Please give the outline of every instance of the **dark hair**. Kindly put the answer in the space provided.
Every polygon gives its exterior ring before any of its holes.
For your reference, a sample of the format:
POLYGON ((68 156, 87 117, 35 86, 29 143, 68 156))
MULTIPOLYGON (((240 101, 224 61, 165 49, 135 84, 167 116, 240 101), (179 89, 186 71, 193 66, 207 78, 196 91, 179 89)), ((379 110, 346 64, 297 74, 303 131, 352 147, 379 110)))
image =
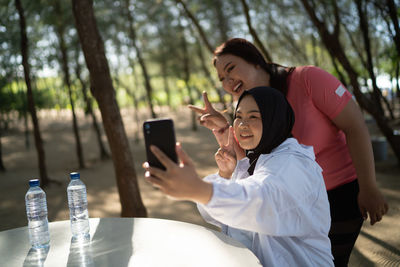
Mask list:
POLYGON ((277 89, 281 90, 286 96, 287 92, 287 78, 290 73, 296 68, 292 67, 288 68, 275 63, 267 63, 264 58, 260 51, 250 42, 242 38, 233 38, 228 40, 219 46, 214 50, 213 64, 215 67, 217 57, 223 55, 230 54, 241 58, 251 64, 258 65, 266 71, 270 76, 270 86, 277 89))

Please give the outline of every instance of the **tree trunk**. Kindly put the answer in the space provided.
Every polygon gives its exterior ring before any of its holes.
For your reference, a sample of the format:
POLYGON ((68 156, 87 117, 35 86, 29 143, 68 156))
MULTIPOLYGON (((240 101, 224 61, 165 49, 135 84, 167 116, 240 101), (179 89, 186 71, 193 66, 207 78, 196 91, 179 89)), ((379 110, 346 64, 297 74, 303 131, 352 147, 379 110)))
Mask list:
POLYGON ((1 142, 2 135, 1 131, 2 131, 0 128, 0 170, 1 172, 5 172, 6 170, 6 169, 3 162, 2 153, 2 140, 1 142))
POLYGON ((132 98, 134 106, 134 118, 136 125, 136 130, 134 136, 134 141, 137 145, 138 144, 140 140, 139 135, 140 129, 141 131, 139 116, 138 101, 136 96, 135 95, 128 87, 124 86, 126 89, 127 94, 132 98))
MULTIPOLYGON (((102 140, 100 127, 98 124, 96 116, 93 110, 92 103, 92 99, 88 97, 87 90, 87 86, 85 82, 83 80, 80 73, 81 73, 80 64, 77 56, 76 61, 76 66, 75 70, 76 76, 80 83, 82 88, 82 91, 84 99, 86 105, 86 109, 87 113, 91 116, 92 120, 92 125, 96 135, 98 143, 100 154, 100 159, 103 160, 109 159, 110 157, 104 145, 102 140)), ((77 50, 76 54, 78 57, 79 53, 77 50)), ((92 91, 95 90, 94 88, 92 91)))
MULTIPOLYGON (((64 27, 62 20, 56 22, 56 31, 59 43, 61 54, 61 64, 64 76, 64 84, 67 88, 71 107, 73 122, 73 130, 75 138, 76 144, 76 152, 79 164, 79 168, 81 169, 85 168, 84 159, 79 131, 77 119, 75 111, 75 106, 73 98, 70 77, 68 62, 67 48, 65 43, 64 32, 64 27)), ((59 18, 63 16, 58 1, 56 1, 55 8, 56 13, 59 18)))
MULTIPOLYGON (((190 78, 189 55, 187 44, 185 39, 183 26, 182 26, 180 20, 179 22, 180 33, 181 41, 181 45, 183 56, 183 65, 184 79, 188 94, 189 100, 189 104, 194 105, 194 100, 192 94, 192 89, 189 83, 190 78)), ((194 111, 191 111, 192 125, 192 130, 195 131, 197 130, 197 124, 196 115, 194 111)))
MULTIPOLYGON (((373 91, 373 95, 375 103, 380 103, 380 99, 385 97, 383 97, 380 90, 377 85, 376 80, 376 76, 374 72, 374 66, 372 58, 370 41, 369 34, 369 26, 366 17, 369 15, 365 14, 365 9, 362 4, 362 0, 356 0, 357 11, 358 11, 360 27, 363 38, 365 50, 367 57, 366 67, 372 82, 373 91)), ((377 105, 378 111, 382 115, 384 116, 384 112, 381 105, 377 105)), ((391 115, 392 119, 394 119, 393 113, 390 106, 386 105, 391 115)))
POLYGON ((131 15, 129 7, 130 3, 130 0, 125 0, 125 7, 126 15, 129 25, 129 36, 135 49, 138 60, 140 65, 142 69, 143 76, 145 81, 145 85, 150 111, 153 118, 156 118, 157 116, 154 110, 152 102, 153 94, 153 89, 151 85, 150 78, 148 74, 147 67, 142 55, 141 51, 138 46, 137 43, 136 36, 136 32, 134 26, 134 22, 132 14, 131 15))
POLYGON ((361 92, 358 80, 359 75, 358 74, 349 61, 339 40, 339 35, 337 30, 332 33, 330 33, 325 23, 319 20, 313 8, 307 0, 300 0, 314 25, 317 29, 322 40, 329 53, 340 62, 344 69, 347 73, 357 101, 361 107, 373 116, 378 126, 390 144, 400 164, 400 135, 394 135, 394 132, 388 121, 379 111, 380 102, 372 102, 361 92))
POLYGON ((398 60, 396 63, 395 73, 396 89, 396 97, 400 99, 400 87, 399 83, 400 77, 400 63, 398 60))
POLYGON ((178 4, 181 4, 186 14, 190 19, 193 23, 198 31, 200 36, 210 53, 213 53, 214 49, 207 38, 207 35, 206 35, 198 21, 190 11, 187 7, 183 0, 176 0, 174 1, 178 4))
MULTIPOLYGON (((137 145, 138 144, 140 140, 139 135, 141 128, 139 116, 139 101, 137 95, 135 94, 135 90, 131 90, 132 88, 132 87, 125 84, 116 76, 116 82, 119 86, 123 87, 128 95, 132 98, 133 102, 133 106, 134 110, 133 109, 135 124, 136 122, 136 130, 134 134, 134 141, 137 145)), ((128 84, 133 84, 133 88, 138 92, 139 88, 139 84, 138 80, 136 76, 135 67, 135 63, 133 59, 129 56, 128 55, 129 64, 132 70, 132 74, 133 82, 128 84)))
MULTIPOLYGON (((136 130, 134 134, 134 141, 137 145, 138 144, 140 140, 139 137, 139 132, 141 128, 140 126, 138 112, 139 114, 138 107, 138 100, 134 93, 133 91, 132 93, 130 86, 125 85, 127 84, 122 84, 119 80, 118 82, 123 89, 125 89, 126 93, 132 98, 133 102, 134 114, 134 118, 136 125, 136 130)), ((134 88, 138 88, 137 83, 135 78, 135 84, 134 88)))
POLYGON ((137 145, 140 141, 139 134, 141 130, 139 116, 139 104, 137 98, 134 93, 131 93, 132 99, 133 97, 134 107, 134 117, 136 124, 136 129, 135 136, 134 140, 137 145))
POLYGON ((25 143, 25 147, 26 149, 30 149, 29 131, 28 120, 28 115, 26 111, 23 111, 24 128, 25 143))
POLYGON ((393 36, 393 40, 397 50, 398 55, 400 58, 400 35, 399 16, 399 10, 394 1, 395 0, 387 0, 387 5, 388 13, 393 23, 393 27, 395 31, 395 34, 391 35, 393 36))
POLYGON ((104 45, 99 32, 94 14, 92 0, 72 0, 72 4, 75 21, 85 59, 90 75, 92 93, 99 105, 103 120, 103 123, 110 146, 122 209, 121 216, 126 217, 144 217, 148 215, 142 201, 139 189, 131 152, 118 105, 115 96, 115 91, 113 87, 108 64, 105 54, 104 45))
MULTIPOLYGON (((92 104, 90 99, 87 99, 88 109, 90 109, 89 113, 92 119, 92 126, 95 132, 97 138, 97 142, 99 147, 100 155, 100 159, 102 160, 106 160, 110 158, 110 156, 106 149, 104 144, 102 140, 102 136, 101 129, 94 111, 92 107, 92 104)), ((92 92, 96 90, 97 89, 91 88, 91 90, 92 92)), ((86 93, 86 88, 85 91, 86 93)))
POLYGON ((312 45, 312 53, 313 61, 315 66, 319 66, 319 63, 317 51, 316 39, 313 34, 313 33, 310 34, 312 45))
POLYGON ((163 53, 161 61, 161 70, 162 74, 163 82, 164 89, 167 96, 167 104, 170 108, 171 106, 171 100, 170 89, 168 83, 168 76, 167 72, 168 66, 166 58, 164 53, 163 53))
MULTIPOLYGON (((140 139, 139 138, 139 134, 141 130, 140 124, 139 113, 139 102, 138 98, 135 93, 130 90, 130 88, 127 88, 127 90, 132 98, 133 99, 134 107, 134 117, 136 124, 135 140, 135 143, 139 143, 140 139)), ((132 69, 132 73, 134 88, 139 89, 138 80, 135 73, 135 65, 133 59, 130 59, 130 64, 132 69)))
POLYGON ((217 0, 215 0, 211 2, 216 13, 216 18, 220 35, 220 43, 222 43, 228 40, 228 33, 229 29, 226 17, 224 14, 224 2, 226 1, 217 0))
POLYGON ((28 117, 27 98, 26 94, 25 94, 23 89, 21 85, 20 87, 20 82, 18 77, 16 81, 18 92, 19 97, 21 97, 22 106, 22 110, 21 111, 24 123, 24 130, 25 144, 25 148, 28 149, 30 148, 29 132, 28 117))
POLYGON ((23 65, 25 81, 27 88, 27 97, 28 107, 32 120, 34 130, 35 142, 36 150, 37 150, 39 170, 40 174, 41 186, 44 187, 48 185, 50 181, 47 172, 45 161, 45 152, 43 147, 43 143, 40 132, 39 121, 37 117, 34 98, 32 89, 31 84, 30 73, 30 69, 28 61, 29 54, 29 50, 28 40, 26 32, 26 24, 25 20, 24 11, 20 0, 16 0, 16 8, 18 12, 20 20, 21 42, 22 65, 23 65))
POLYGON ((332 64, 335 70, 339 77, 339 79, 343 85, 347 88, 348 87, 348 83, 344 75, 340 69, 339 68, 334 57, 330 54, 329 55, 331 59, 332 64))
POLYGON ((241 0, 242 5, 244 10, 244 13, 246 18, 247 24, 249 31, 253 38, 255 43, 261 51, 267 61, 268 62, 272 62, 272 56, 262 43, 253 27, 251 22, 251 18, 249 12, 249 8, 246 2, 246 0, 241 0))

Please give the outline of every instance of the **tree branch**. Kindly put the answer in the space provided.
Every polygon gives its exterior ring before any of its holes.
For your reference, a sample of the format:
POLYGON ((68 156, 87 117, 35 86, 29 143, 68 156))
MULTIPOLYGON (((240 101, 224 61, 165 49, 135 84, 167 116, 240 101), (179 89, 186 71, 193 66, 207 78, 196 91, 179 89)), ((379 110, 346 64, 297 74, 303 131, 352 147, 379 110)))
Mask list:
POLYGON ((209 51, 213 54, 214 50, 214 49, 209 42, 201 26, 198 21, 190 11, 187 7, 183 0, 174 0, 177 2, 175 3, 181 4, 187 16, 191 19, 195 26, 198 31, 201 38, 209 51))
POLYGON ((253 38, 255 43, 259 48, 267 61, 268 62, 272 62, 272 58, 270 54, 263 44, 262 43, 257 34, 255 30, 252 26, 251 19, 249 13, 249 8, 245 0, 241 0, 242 5, 244 10, 244 12, 249 30, 253 38))

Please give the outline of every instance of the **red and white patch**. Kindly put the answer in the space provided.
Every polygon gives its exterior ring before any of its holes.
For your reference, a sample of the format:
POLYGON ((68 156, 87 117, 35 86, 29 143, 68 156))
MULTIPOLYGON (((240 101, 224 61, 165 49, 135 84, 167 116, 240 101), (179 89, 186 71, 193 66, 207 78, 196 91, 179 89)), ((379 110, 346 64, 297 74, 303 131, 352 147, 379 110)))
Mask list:
POLYGON ((340 97, 342 97, 346 90, 343 85, 339 85, 339 86, 335 91, 336 94, 340 97))

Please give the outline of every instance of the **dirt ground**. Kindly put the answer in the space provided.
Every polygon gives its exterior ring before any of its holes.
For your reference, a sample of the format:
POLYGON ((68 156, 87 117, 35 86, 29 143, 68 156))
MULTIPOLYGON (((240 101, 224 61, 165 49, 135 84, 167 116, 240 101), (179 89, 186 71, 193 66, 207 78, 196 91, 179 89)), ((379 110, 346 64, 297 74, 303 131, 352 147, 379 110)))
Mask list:
MULTIPOLYGON (((86 168, 78 170, 75 149, 75 142, 73 137, 71 116, 68 111, 41 111, 39 115, 41 129, 45 147, 47 168, 50 178, 61 182, 61 186, 53 184, 45 189, 47 195, 49 222, 64 220, 69 218, 66 189, 69 179, 68 174, 73 171, 79 171, 83 180, 87 186, 90 217, 120 217, 120 205, 112 162, 111 160, 101 161, 94 131, 91 126, 91 119, 79 114, 79 124, 84 153, 86 168)), ((376 164, 378 183, 390 206, 390 210, 381 222, 373 226, 365 222, 351 257, 349 266, 400 266, 400 168, 390 150, 388 159, 376 164)), ((28 180, 38 177, 37 158, 32 135, 30 139, 30 148, 26 150, 22 123, 10 125, 10 130, 1 140, 3 147, 3 160, 7 171, 0 174, 0 231, 6 230, 27 225, 25 210, 24 196, 28 188, 28 180)), ((198 214, 194 204, 182 201, 175 201, 166 197, 160 192, 144 181, 142 163, 145 159, 143 140, 138 143, 134 143, 134 137, 137 130, 132 110, 122 110, 126 130, 135 162, 135 166, 138 177, 141 195, 150 217, 177 220, 193 223, 209 227, 198 214)), ((174 117, 177 138, 194 161, 200 176, 204 176, 217 170, 213 155, 217 148, 217 144, 209 131, 201 126, 195 133, 190 128, 190 116, 187 108, 182 108, 171 113, 168 109, 156 110, 160 117, 174 117)), ((140 115, 142 121, 149 118, 144 109, 140 115)), ((106 141, 104 134, 102 139, 106 141)))

